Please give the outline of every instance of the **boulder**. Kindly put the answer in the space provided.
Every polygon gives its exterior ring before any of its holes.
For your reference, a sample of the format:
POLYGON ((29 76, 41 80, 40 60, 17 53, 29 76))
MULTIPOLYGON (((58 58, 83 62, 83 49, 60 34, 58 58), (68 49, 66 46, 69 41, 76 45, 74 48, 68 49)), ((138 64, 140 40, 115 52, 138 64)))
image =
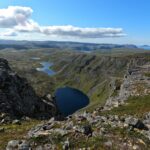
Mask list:
POLYGON ((136 128, 142 130, 148 130, 147 126, 140 120, 136 118, 130 117, 129 117, 125 119, 125 123, 126 123, 131 127, 136 128))
POLYGON ((88 136, 92 136, 92 131, 93 133, 92 128, 90 125, 86 125, 84 126, 83 127, 83 133, 88 136))
POLYGON ((18 150, 31 150, 30 144, 28 142, 23 140, 18 146, 18 150))
POLYGON ((13 119, 12 124, 21 125, 21 121, 17 119, 15 120, 14 121, 13 119))

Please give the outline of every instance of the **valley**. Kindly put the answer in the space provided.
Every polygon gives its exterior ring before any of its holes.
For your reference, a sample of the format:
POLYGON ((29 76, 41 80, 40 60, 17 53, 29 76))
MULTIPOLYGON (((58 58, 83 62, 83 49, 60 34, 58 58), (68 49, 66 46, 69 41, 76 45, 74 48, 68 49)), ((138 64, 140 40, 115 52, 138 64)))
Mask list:
POLYGON ((46 145, 49 143, 57 149, 61 149, 68 140, 70 147, 82 148, 86 147, 86 140, 89 142, 87 146, 94 150, 100 147, 105 150, 109 147, 114 147, 114 149, 133 149, 133 147, 148 149, 149 147, 149 131, 145 130, 144 126, 149 128, 148 123, 149 123, 148 112, 150 112, 150 94, 149 75, 150 55, 149 51, 136 53, 131 52, 125 49, 123 51, 117 50, 109 53, 95 52, 87 53, 80 51, 64 50, 56 48, 46 48, 44 49, 16 50, 9 50, 5 49, 0 51, 0 56, 8 60, 10 67, 20 76, 27 79, 37 95, 48 102, 46 96, 49 96, 53 99, 56 90, 62 87, 76 88, 86 94, 89 98, 89 105, 74 113, 71 118, 68 117, 61 121, 54 119, 41 121, 36 119, 29 119, 21 120, 21 125, 14 124, 10 125, 0 125, 0 128, 4 130, 9 136, 4 135, 5 141, 4 147, 7 143, 7 142, 14 139, 19 140, 27 140, 34 148, 46 145), (144 124, 142 130, 137 124, 139 119, 144 124), (7 132, 13 133, 12 132, 16 131, 16 134, 11 136, 7 132), (127 120, 136 120, 134 125, 130 124, 132 121, 127 120), (129 131, 127 130, 133 125, 133 130, 129 131), (22 136, 15 137, 21 132, 22 136), (21 129, 17 131, 17 125, 21 129), (24 129, 24 125, 28 126, 24 129), (85 133, 87 129, 89 133, 85 133), (26 138, 22 138, 24 134, 26 138), (60 142, 59 136, 61 136, 61 140, 60 142), (48 140, 51 136, 52 140, 48 140), (126 137, 126 141, 122 140, 126 137), (122 118, 127 121, 122 121, 122 118), (120 142, 116 140, 119 138, 120 142), (113 144, 117 142, 117 145, 113 144), (8 129, 13 129, 12 131, 8 129))

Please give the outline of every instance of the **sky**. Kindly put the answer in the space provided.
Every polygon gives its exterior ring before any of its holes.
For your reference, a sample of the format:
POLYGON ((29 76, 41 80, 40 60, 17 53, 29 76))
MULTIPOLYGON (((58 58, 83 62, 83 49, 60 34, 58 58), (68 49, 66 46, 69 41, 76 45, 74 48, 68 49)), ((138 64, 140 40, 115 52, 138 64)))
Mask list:
POLYGON ((146 44, 150 44, 150 0, 0 0, 0 39, 28 40, 45 40, 72 41, 98 43, 106 43, 129 44, 135 44, 139 45, 146 44))

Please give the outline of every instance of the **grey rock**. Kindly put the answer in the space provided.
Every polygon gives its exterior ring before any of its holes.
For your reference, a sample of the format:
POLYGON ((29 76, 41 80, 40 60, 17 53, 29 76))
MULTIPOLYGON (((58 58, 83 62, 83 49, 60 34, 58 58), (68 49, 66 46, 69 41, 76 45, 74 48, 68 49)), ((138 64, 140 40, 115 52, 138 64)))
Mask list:
POLYGON ((73 121, 70 121, 70 123, 69 121, 65 127, 66 130, 70 130, 73 129, 73 121))
POLYGON ((68 139, 64 142, 63 146, 63 150, 69 150, 70 144, 69 140, 68 139))
POLYGON ((7 145, 6 150, 13 150, 18 149, 18 146, 20 142, 19 140, 11 140, 13 141, 9 141, 7 145))
POLYGON ((18 146, 18 150, 31 150, 30 144, 26 141, 22 141, 18 146))
POLYGON ((42 146, 38 146, 34 149, 37 150, 43 150, 43 147, 42 146))
POLYGON ((53 128, 55 124, 53 123, 49 125, 45 125, 41 128, 43 128, 43 130, 49 130, 53 128))
POLYGON ((92 136, 92 132, 93 132, 91 125, 87 125, 83 126, 83 133, 88 136, 92 136))
POLYGON ((44 147, 44 150, 54 150, 56 148, 52 145, 50 144, 46 144, 42 147, 44 147))
POLYGON ((1 133, 5 132, 5 128, 1 127, 3 128, 0 128, 0 133, 1 133))
POLYGON ((58 133, 62 136, 66 135, 67 133, 68 135, 68 131, 66 130, 61 129, 57 128, 53 130, 54 133, 58 133))
POLYGON ((105 146, 111 148, 112 146, 113 145, 111 141, 108 141, 104 143, 105 146))
POLYGON ((30 144, 26 141, 24 140, 20 141, 22 140, 11 140, 13 141, 9 141, 7 145, 6 150, 31 150, 30 144))
POLYGON ((140 120, 136 118, 130 117, 129 117, 125 119, 125 123, 126 123, 130 126, 134 128, 136 128, 142 130, 148 130, 148 129, 144 123, 140 120))
POLYGON ((21 121, 16 119, 17 120, 13 120, 12 123, 12 124, 21 125, 21 121))
MULTIPOLYGON (((38 118, 48 118, 55 114, 56 110, 57 109, 53 107, 47 103, 43 101, 42 100, 42 99, 38 97, 33 89, 29 84, 26 79, 21 77, 11 70, 11 69, 8 64, 7 60, 0 58, 0 114, 5 112, 6 113, 10 115, 8 116, 15 117, 19 117, 26 116, 38 118)), ((7 121, 6 120, 6 118, 4 118, 3 122, 7 121)))

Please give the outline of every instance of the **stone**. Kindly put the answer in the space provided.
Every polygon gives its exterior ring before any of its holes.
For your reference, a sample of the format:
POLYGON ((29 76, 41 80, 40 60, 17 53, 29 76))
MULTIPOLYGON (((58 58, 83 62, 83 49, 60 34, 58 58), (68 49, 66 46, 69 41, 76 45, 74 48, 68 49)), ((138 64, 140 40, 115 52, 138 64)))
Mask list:
POLYGON ((145 142, 141 139, 138 139, 138 141, 141 145, 142 144, 146 146, 145 142))
POLYGON ((45 125, 41 128, 43 128, 43 130, 49 130, 53 128, 55 124, 53 123, 49 125, 45 125))
POLYGON ((11 150, 18 149, 18 146, 20 142, 19 140, 12 140, 10 141, 9 141, 7 145, 6 150, 11 150))
POLYGON ((81 122, 86 120, 86 117, 82 116, 78 116, 77 121, 81 121, 81 122))
POLYGON ((21 125, 21 121, 16 119, 17 120, 13 120, 12 123, 12 124, 21 125))
POLYGON ((73 129, 73 121, 69 121, 71 122, 68 122, 65 128, 67 130, 69 130, 73 129))
POLYGON ((9 141, 7 145, 6 150, 31 150, 30 144, 26 141, 24 140, 20 141, 22 140, 11 140, 13 141, 9 141))
POLYGON ((34 149, 37 150, 43 150, 43 147, 42 146, 38 146, 34 149))
POLYGON ((69 150, 70 144, 69 139, 68 141, 68 137, 67 139, 63 144, 63 150, 69 150))
POLYGON ((108 141, 103 144, 106 146, 106 147, 111 148, 113 144, 112 143, 111 141, 108 141))
POLYGON ((52 95, 51 94, 47 94, 47 96, 45 97, 49 98, 47 99, 51 101, 52 99, 52 95))
POLYGON ((141 130, 148 130, 148 129, 142 121, 138 120, 138 121, 135 126, 132 127, 137 128, 141 130))
POLYGON ((18 150, 31 150, 30 144, 26 141, 22 141, 18 146, 18 150))
POLYGON ((42 147, 44 147, 44 150, 54 150, 56 148, 52 145, 50 144, 46 144, 42 147))
POLYGON ((64 136, 69 133, 67 132, 69 131, 61 129, 57 128, 53 130, 54 133, 58 133, 62 136, 64 136))
POLYGON ((47 122, 50 124, 54 122, 55 120, 55 118, 53 117, 47 122))
POLYGON ((93 133, 92 128, 90 125, 86 125, 84 126, 83 127, 83 133, 88 136, 92 136, 92 131, 93 133))
POLYGON ((142 130, 148 130, 148 129, 142 121, 138 119, 131 117, 129 117, 125 119, 125 123, 126 123, 130 126, 134 128, 136 128, 142 130))
POLYGON ((23 116, 21 119, 21 120, 26 121, 30 121, 32 119, 26 116, 23 116))
POLYGON ((133 150, 139 150, 139 146, 137 145, 133 145, 133 150))
POLYGON ((0 128, 0 133, 1 133, 5 132, 5 128, 1 127, 3 128, 0 128))
POLYGON ((1 120, 0 124, 7 124, 12 122, 12 120, 10 116, 7 116, 1 120))

